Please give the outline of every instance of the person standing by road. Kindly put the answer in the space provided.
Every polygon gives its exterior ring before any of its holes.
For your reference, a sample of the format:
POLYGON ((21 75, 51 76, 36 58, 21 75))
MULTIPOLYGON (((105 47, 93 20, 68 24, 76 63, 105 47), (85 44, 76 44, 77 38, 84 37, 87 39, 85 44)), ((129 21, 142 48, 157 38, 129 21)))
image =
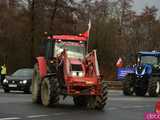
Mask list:
POLYGON ((5 64, 1 66, 1 85, 3 85, 3 80, 4 80, 7 73, 6 66, 5 64))

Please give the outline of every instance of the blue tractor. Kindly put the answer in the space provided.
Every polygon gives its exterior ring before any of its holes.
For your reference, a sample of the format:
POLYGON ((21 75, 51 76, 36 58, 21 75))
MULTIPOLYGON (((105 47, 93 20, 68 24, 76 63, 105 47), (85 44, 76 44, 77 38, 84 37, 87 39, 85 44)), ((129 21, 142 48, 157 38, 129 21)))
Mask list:
POLYGON ((160 52, 152 51, 154 52, 139 52, 137 55, 137 64, 132 68, 134 68, 134 72, 130 73, 128 73, 125 77, 123 81, 123 91, 124 95, 133 95, 134 92, 137 96, 145 96, 145 95, 148 91, 149 96, 154 97, 158 96, 160 92, 160 52))

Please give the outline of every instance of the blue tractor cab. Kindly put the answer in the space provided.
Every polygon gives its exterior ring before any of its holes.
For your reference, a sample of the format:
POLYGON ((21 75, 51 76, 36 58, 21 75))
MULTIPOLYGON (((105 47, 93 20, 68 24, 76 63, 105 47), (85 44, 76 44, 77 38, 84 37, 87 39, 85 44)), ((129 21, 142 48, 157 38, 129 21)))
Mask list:
POLYGON ((137 64, 134 68, 134 72, 132 73, 128 73, 124 80, 123 89, 123 93, 126 95, 130 95, 134 93, 134 92, 139 96, 143 96, 148 92, 150 96, 158 96, 158 95, 160 91, 160 52, 154 51, 150 52, 138 52, 137 57, 137 64))
POLYGON ((160 74, 160 52, 152 51, 154 52, 140 52, 138 53, 137 64, 135 71, 136 75, 140 77, 143 77, 144 75, 148 75, 146 76, 151 77, 152 75, 156 75, 160 74))

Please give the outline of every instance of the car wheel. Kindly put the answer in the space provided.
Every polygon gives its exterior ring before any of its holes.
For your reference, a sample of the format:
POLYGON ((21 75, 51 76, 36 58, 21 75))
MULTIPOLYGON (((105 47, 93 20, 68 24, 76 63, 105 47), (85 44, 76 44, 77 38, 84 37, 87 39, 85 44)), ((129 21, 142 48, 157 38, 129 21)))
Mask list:
POLYGON ((30 93, 32 93, 32 85, 30 85, 29 90, 30 93))
POLYGON ((9 93, 10 91, 10 89, 4 89, 5 94, 6 93, 9 93))
POLYGON ((29 88, 24 90, 24 93, 27 94, 31 94, 32 92, 32 86, 30 84, 29 88))

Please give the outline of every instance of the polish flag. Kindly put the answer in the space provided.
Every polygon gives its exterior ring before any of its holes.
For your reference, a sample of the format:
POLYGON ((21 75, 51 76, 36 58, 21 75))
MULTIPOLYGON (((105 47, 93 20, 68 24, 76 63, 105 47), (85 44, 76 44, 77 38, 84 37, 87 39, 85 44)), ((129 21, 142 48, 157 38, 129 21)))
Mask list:
POLYGON ((88 30, 85 32, 81 34, 79 35, 88 39, 89 37, 91 26, 91 20, 89 20, 88 26, 88 30))
POLYGON ((123 61, 121 57, 120 57, 117 62, 116 65, 118 68, 124 67, 123 66, 123 61))

